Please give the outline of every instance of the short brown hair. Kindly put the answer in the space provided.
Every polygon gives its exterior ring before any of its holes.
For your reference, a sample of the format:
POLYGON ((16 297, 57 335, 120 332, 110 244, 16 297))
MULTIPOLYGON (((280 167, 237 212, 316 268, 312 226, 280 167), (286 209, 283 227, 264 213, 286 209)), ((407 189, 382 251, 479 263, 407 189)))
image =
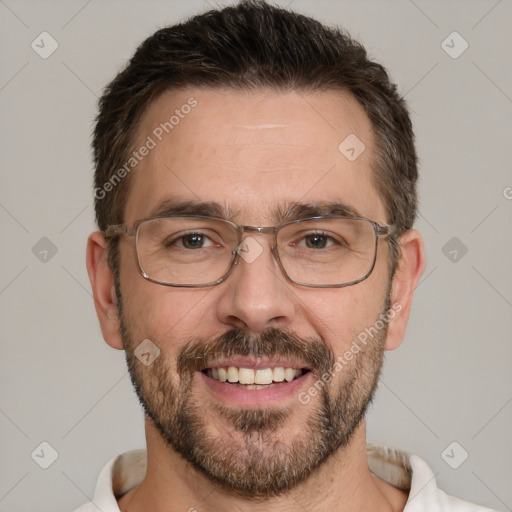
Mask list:
MULTIPOLYGON (((350 92, 364 109, 370 120, 376 137, 376 152, 373 164, 373 183, 383 199, 389 223, 397 224, 400 233, 412 227, 417 210, 417 162, 412 125, 404 99, 400 97, 383 66, 369 59, 364 47, 339 28, 330 28, 311 18, 268 4, 262 0, 244 0, 236 5, 194 16, 185 22, 159 30, 141 44, 128 64, 107 87, 99 102, 99 110, 92 144, 95 164, 95 191, 101 190, 129 158, 140 119, 152 101, 165 91, 193 86, 214 88, 221 87, 240 89, 270 88, 280 91, 296 90, 302 92, 324 90, 338 90, 350 92)), ((124 207, 130 180, 126 177, 118 182, 107 194, 95 195, 96 220, 100 229, 105 230, 109 224, 123 223, 124 207)), ((119 258, 116 240, 109 243, 109 264, 117 278, 119 268, 119 258)), ((390 266, 393 273, 399 258, 399 246, 394 238, 391 244, 390 266)))

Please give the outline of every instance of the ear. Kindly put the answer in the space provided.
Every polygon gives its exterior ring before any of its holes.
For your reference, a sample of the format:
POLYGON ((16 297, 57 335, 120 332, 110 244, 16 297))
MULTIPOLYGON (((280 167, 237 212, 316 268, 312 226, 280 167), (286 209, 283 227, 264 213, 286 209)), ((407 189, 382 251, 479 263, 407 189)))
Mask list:
POLYGON ((400 238, 400 257, 397 269, 393 279, 390 297, 391 303, 391 314, 389 316, 388 333, 385 348, 388 350, 392 350, 398 347, 402 342, 404 338, 407 324, 409 318, 413 295, 425 267, 425 257, 424 253, 423 240, 419 232, 415 230, 407 230, 400 238))
POLYGON ((111 347, 121 350, 124 350, 120 329, 120 322, 114 283, 114 277, 108 266, 107 259, 107 243, 103 232, 94 232, 89 236, 87 244, 86 262, 88 274, 90 280, 97 314, 104 339, 111 347))

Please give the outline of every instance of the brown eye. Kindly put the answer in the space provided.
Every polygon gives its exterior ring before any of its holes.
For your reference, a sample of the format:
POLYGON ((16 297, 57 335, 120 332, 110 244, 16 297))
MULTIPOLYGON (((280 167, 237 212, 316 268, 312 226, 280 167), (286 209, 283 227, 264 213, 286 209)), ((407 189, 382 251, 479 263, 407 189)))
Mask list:
POLYGON ((210 237, 203 233, 197 232, 190 232, 178 236, 176 235, 170 236, 163 242, 164 248, 176 248, 193 250, 194 249, 201 249, 213 246, 214 244, 210 237))
POLYGON ((206 238, 208 238, 203 235, 199 234, 190 234, 181 238, 181 243, 184 248, 191 249, 202 248, 206 238))
POLYGON ((313 234, 305 237, 305 241, 306 247, 314 249, 323 248, 327 246, 329 237, 326 236, 321 234, 313 234))

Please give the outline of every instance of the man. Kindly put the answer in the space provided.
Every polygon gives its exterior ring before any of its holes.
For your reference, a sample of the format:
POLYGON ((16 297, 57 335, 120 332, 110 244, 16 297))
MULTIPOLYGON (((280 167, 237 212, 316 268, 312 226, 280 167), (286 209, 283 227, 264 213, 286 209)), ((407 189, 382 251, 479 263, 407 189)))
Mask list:
POLYGON ((93 502, 79 509, 132 512, 252 510, 377 511, 489 511, 439 491, 432 472, 420 458, 397 450, 366 443, 364 416, 376 390, 385 351, 395 349, 403 340, 414 290, 425 266, 421 235, 412 228, 416 211, 416 157, 411 124, 406 107, 382 66, 368 60, 364 48, 342 33, 305 17, 256 1, 247 2, 197 16, 182 24, 160 30, 142 44, 124 71, 109 85, 102 97, 94 137, 96 213, 100 230, 88 238, 87 265, 103 336, 110 346, 125 350, 131 378, 146 415, 147 451, 130 452, 111 461, 101 473, 93 502))

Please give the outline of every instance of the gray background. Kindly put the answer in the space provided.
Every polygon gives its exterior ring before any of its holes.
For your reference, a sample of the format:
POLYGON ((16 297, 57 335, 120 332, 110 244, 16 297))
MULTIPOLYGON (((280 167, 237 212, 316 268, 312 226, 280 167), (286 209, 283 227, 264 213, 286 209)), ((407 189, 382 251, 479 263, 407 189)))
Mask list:
MULTIPOLYGON (((86 237, 93 228, 92 168, 89 145, 98 94, 132 53, 136 45, 156 29, 208 8, 206 1, 40 1, 0 0, 2 62, 0 67, 1 145, 0 221, 3 235, 0 286, 1 321, 0 396, 0 509, 4 511, 68 512, 91 497, 100 468, 116 453, 144 446, 143 416, 129 382, 122 353, 109 348, 102 339, 94 311, 84 260, 86 237), (48 31, 60 46, 45 60, 30 47, 42 31, 48 31), (45 471, 30 456, 44 440, 58 452, 58 459, 45 471)), ((396 446, 419 454, 430 463, 443 490, 501 511, 512 510, 512 392, 510 367, 512 319, 512 176, 510 158, 512 115, 511 33, 512 1, 314 1, 279 2, 329 23, 342 25, 364 43, 372 56, 386 65, 411 107, 421 162, 421 207, 417 226, 425 237, 428 265, 417 291, 407 336, 401 348, 389 354, 380 388, 369 416, 368 440, 396 446), (456 59, 464 43, 457 36, 445 39, 456 30, 470 46, 456 59)), ((51 452, 38 449, 40 464, 51 452)))

